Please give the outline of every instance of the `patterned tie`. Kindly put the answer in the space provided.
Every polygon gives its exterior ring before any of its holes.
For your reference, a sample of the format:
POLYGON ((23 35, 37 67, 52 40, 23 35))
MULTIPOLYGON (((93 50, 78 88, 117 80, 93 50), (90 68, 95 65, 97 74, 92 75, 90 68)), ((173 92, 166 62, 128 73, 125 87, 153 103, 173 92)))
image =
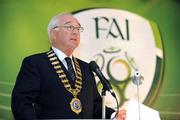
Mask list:
POLYGON ((74 70, 72 64, 71 58, 67 57, 65 59, 67 64, 68 70, 69 73, 72 80, 75 80, 76 79, 76 75, 74 70))

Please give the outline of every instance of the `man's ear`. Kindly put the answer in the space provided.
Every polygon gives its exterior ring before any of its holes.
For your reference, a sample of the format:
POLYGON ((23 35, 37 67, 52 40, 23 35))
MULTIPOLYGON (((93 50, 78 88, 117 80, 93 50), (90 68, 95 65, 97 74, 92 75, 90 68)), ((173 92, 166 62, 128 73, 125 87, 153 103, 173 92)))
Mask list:
POLYGON ((52 30, 50 31, 51 43, 55 40, 56 40, 57 31, 56 30, 52 30))

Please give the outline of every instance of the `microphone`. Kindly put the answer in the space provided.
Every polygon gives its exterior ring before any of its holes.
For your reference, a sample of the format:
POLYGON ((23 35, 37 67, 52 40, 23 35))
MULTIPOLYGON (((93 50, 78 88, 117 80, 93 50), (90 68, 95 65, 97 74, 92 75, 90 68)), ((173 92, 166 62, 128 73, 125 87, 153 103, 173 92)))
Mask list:
POLYGON ((141 85, 142 83, 143 78, 139 71, 137 70, 136 70, 133 77, 132 78, 132 82, 136 85, 141 85))
POLYGON ((140 118, 141 114, 140 107, 140 98, 139 85, 143 84, 142 83, 143 78, 144 79, 143 77, 137 69, 136 68, 133 78, 132 76, 132 81, 136 86, 137 84, 137 91, 138 105, 138 111, 139 115, 138 113, 139 120, 140 120, 141 116, 140 118))
POLYGON ((111 85, 108 80, 106 80, 105 76, 103 74, 99 68, 99 67, 96 63, 95 61, 91 61, 89 64, 92 71, 94 71, 99 78, 102 84, 104 89, 110 92, 112 96, 116 98, 116 96, 113 90, 112 89, 111 85))

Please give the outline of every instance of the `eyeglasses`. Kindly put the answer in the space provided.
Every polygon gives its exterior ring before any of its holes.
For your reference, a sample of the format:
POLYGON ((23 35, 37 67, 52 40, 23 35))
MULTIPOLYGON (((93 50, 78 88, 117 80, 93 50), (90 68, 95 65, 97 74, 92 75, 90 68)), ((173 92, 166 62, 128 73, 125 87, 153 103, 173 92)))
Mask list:
POLYGON ((72 31, 76 29, 77 30, 80 32, 83 32, 84 28, 82 27, 76 27, 71 25, 69 26, 55 26, 53 29, 62 27, 67 29, 68 31, 72 31))

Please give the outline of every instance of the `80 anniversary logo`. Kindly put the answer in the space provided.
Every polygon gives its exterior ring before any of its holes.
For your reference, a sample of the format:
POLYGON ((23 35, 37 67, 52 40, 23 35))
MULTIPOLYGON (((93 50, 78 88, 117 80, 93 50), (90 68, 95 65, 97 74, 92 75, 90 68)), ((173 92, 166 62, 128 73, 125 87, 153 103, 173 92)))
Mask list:
MULTIPOLYGON (((97 62, 106 78, 110 81, 116 94, 118 98, 120 108, 121 107, 125 107, 128 100, 132 98, 137 100, 137 86, 133 84, 132 79, 135 71, 137 70, 140 72, 144 79, 142 83, 139 87, 140 101, 141 102, 148 105, 151 105, 157 97, 162 81, 164 63, 163 56, 163 48, 161 38, 157 27, 154 23, 147 20, 142 17, 135 14, 127 11, 107 8, 95 8, 93 9, 87 9, 79 11, 74 12, 73 15, 80 21, 81 25, 85 29, 83 33, 81 33, 81 42, 79 47, 75 50, 75 55, 87 62, 94 60, 97 62)), ((116 107, 116 102, 108 92, 106 98, 106 105, 112 107, 116 107)), ((102 87, 97 77, 97 85, 100 91, 102 87)))

